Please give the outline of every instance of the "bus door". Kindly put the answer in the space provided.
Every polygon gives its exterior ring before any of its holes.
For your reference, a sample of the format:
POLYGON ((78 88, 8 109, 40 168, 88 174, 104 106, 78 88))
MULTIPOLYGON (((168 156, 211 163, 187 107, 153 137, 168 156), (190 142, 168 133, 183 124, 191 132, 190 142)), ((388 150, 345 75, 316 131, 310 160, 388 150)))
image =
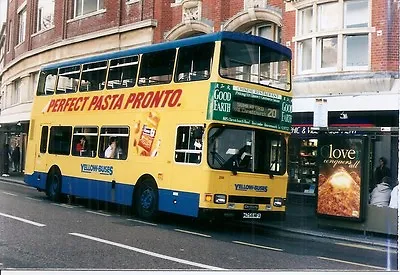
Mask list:
POLYGON ((40 139, 39 137, 40 142, 38 145, 36 142, 35 151, 35 156, 36 154, 34 166, 34 171, 45 172, 47 173, 48 169, 46 156, 48 148, 47 148, 49 137, 49 132, 50 127, 49 124, 40 124, 40 139))

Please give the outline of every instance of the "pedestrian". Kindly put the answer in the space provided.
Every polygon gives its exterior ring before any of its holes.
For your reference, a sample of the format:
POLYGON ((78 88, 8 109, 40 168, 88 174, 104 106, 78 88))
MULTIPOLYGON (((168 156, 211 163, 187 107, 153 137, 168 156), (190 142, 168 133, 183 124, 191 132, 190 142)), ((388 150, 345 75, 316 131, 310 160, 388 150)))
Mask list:
POLYGON ((386 177, 391 177, 391 173, 390 169, 386 166, 387 162, 385 158, 384 157, 380 157, 379 160, 379 165, 375 170, 374 177, 374 181, 372 181, 369 187, 369 191, 372 192, 372 191, 376 186, 377 184, 381 183, 383 178, 386 177))
POLYGON ((13 172, 20 172, 20 148, 18 144, 19 143, 17 143, 11 155, 11 157, 13 164, 14 168, 13 172))
POLYGON ((391 188, 391 179, 388 177, 384 177, 381 183, 377 184, 376 186, 371 193, 370 199, 370 203, 371 205, 382 206, 389 206, 389 204, 391 196, 392 189, 391 188))
POLYGON ((9 163, 11 158, 9 144, 5 143, 3 149, 3 172, 2 176, 7 177, 9 176, 9 163))

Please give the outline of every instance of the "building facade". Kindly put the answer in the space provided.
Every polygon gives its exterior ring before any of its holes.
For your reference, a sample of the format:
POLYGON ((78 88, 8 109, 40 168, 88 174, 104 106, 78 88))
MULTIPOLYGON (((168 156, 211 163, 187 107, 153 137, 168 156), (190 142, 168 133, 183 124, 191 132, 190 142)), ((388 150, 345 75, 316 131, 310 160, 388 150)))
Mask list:
MULTIPOLYGON (((392 170, 398 170, 398 129, 393 131, 399 124, 399 29, 400 1, 366 0, 219 0, 9 0, 5 41, 4 66, 0 71, 1 87, 0 144, 8 143, 13 147, 19 142, 22 152, 22 168, 29 124, 30 111, 40 67, 50 63, 100 53, 177 39, 224 30, 249 33, 277 41, 292 49, 293 55, 294 124, 289 153, 293 163, 290 167, 291 186, 289 191, 303 193, 315 184, 317 171, 312 167, 306 171, 308 176, 302 176, 305 170, 295 165, 305 153, 313 155, 318 142, 317 133, 310 128, 314 124, 331 127, 357 127, 359 131, 384 128, 386 132, 375 131, 371 137, 375 158, 385 155, 392 170)), ((377 165, 373 159, 371 166, 377 165)), ((313 161, 306 164, 312 166, 313 161)))

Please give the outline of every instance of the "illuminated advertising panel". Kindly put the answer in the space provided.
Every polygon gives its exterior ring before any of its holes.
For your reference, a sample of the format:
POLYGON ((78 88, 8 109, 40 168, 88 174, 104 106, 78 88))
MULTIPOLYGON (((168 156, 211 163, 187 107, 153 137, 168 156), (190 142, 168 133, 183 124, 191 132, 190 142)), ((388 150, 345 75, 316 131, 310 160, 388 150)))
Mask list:
POLYGON ((344 136, 327 136, 319 138, 318 144, 318 159, 319 167, 317 207, 317 214, 322 215, 349 218, 350 219, 361 220, 363 213, 362 197, 363 191, 362 178, 363 142, 363 138, 352 138, 344 136))

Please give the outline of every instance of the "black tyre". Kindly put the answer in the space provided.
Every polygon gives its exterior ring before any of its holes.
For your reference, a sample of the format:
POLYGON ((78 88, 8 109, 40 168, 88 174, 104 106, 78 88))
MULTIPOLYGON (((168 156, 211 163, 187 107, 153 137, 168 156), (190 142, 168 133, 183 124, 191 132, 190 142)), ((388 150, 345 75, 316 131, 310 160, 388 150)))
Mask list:
POLYGON ((47 181, 46 190, 46 194, 49 199, 55 202, 57 202, 61 201, 61 194, 62 180, 60 172, 56 169, 52 169, 48 176, 47 181))
POLYGON ((150 179, 146 179, 139 184, 137 192, 135 194, 135 198, 134 203, 135 207, 135 211, 138 216, 144 219, 149 219, 147 220, 155 219, 158 213, 158 191, 157 186, 154 181, 150 179))

